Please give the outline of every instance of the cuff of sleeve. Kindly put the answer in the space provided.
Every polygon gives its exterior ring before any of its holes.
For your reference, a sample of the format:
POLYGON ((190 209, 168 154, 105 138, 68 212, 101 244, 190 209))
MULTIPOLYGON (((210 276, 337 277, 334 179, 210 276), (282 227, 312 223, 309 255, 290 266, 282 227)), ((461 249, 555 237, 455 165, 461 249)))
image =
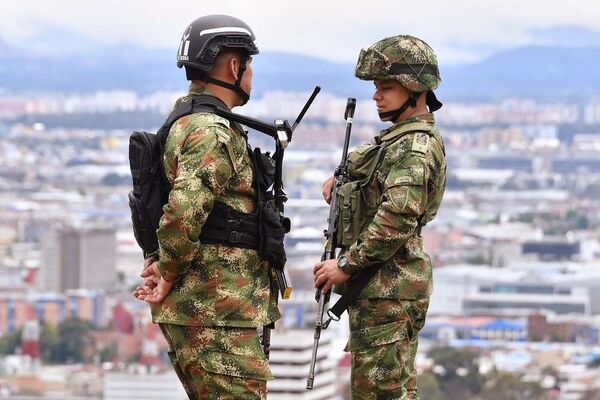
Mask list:
POLYGON ((177 275, 174 273, 169 271, 165 264, 159 260, 157 268, 161 274, 162 278, 168 282, 172 282, 176 279, 177 275))
POLYGON ((153 252, 149 253, 144 253, 144 258, 145 260, 150 258, 154 258, 155 260, 159 260, 159 253, 158 249, 153 252))
POLYGON ((359 263, 358 262, 357 257, 355 253, 351 251, 347 251, 344 255, 346 258, 348 262, 347 263, 344 267, 340 267, 340 268, 343 272, 347 274, 352 275, 356 274, 361 268, 359 263))

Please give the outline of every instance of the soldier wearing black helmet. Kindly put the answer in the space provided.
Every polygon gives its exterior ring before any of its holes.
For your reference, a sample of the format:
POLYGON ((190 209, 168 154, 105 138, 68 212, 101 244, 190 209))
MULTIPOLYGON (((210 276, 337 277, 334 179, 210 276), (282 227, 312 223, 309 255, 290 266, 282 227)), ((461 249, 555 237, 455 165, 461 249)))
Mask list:
MULTIPOLYGON (((433 113, 442 106, 433 93, 441 81, 435 52, 423 41, 408 34, 383 39, 360 53, 355 72, 359 79, 374 81, 374 99, 381 121, 390 121, 393 125, 383 131, 369 144, 362 145, 348 156, 349 181, 338 190, 339 214, 352 216, 338 219, 337 230, 343 233, 339 241, 345 248, 338 260, 329 260, 315 264, 315 286, 327 291, 336 283, 339 293, 349 288, 344 283, 369 271, 375 271, 374 275, 360 292, 356 301, 349 306, 350 336, 347 348, 352 354, 352 398, 361 400, 380 399, 419 400, 414 362, 418 344, 418 334, 424 323, 432 288, 432 267, 430 258, 423 246, 421 229, 435 217, 441 203, 446 183, 446 165, 443 141, 436 127, 433 113)), ((333 181, 331 177, 324 185, 323 195, 329 202, 333 181)))
POLYGON ((212 15, 199 18, 191 23, 182 36, 177 56, 177 64, 178 68, 185 67, 187 79, 191 81, 198 80, 230 90, 237 94, 242 101, 240 105, 246 104, 250 96, 250 89, 242 87, 242 80, 246 74, 246 80, 251 80, 251 70, 250 66, 251 56, 260 53, 255 43, 255 36, 249 26, 239 19, 223 15, 212 15), (239 63, 236 74, 235 81, 231 82, 212 76, 209 72, 214 69, 219 54, 226 51, 239 54, 239 63))
MULTIPOLYGON (((237 125, 212 113, 200 112, 179 118, 170 129, 164 151, 164 167, 171 189, 157 232, 159 249, 155 259, 147 259, 143 274, 144 286, 137 289, 134 296, 151 303, 153 321, 159 325, 169 345, 169 357, 190 399, 266 399, 266 381, 272 378, 267 360, 259 342, 257 327, 271 324, 280 317, 269 287, 269 265, 260 258, 256 249, 236 246, 207 236, 206 222, 215 207, 248 214, 254 212, 257 205, 257 192, 253 185, 254 175, 245 134, 237 125)), ((252 87, 252 56, 258 53, 253 32, 248 25, 239 19, 223 15, 211 15, 196 19, 185 30, 177 51, 177 66, 185 68, 187 79, 191 81, 188 95, 177 100, 175 109, 203 96, 210 96, 227 109, 242 105, 248 101, 252 87)))

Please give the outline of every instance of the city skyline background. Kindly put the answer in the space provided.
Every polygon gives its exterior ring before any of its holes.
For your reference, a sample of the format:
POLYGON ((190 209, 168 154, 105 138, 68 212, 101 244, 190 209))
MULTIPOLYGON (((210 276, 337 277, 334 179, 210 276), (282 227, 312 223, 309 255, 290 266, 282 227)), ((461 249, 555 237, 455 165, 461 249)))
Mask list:
MULTIPOLYGON (((196 16, 220 12, 243 18, 255 31, 261 54, 255 58, 252 102, 236 111, 268 122, 278 117, 293 120, 316 84, 323 88, 294 135, 285 159, 286 212, 294 227, 286 237, 287 265, 294 290, 291 298, 280 303, 283 315, 273 336, 272 369, 276 379, 269 383, 269 399, 348 399, 350 358, 345 352, 347 321, 331 324, 319 350, 321 393, 304 390, 316 313, 311 268, 321 255, 328 208, 321 197, 322 182, 338 166, 343 138, 346 97, 357 97, 351 146, 371 140, 383 126, 370 99, 374 85, 354 78, 354 66, 359 50, 386 36, 407 33, 424 38, 437 51, 443 81, 436 93, 445 106, 434 115, 447 148, 448 186, 438 217, 423 230, 423 239, 434 264, 434 291, 417 358, 421 396, 430 400, 498 398, 512 400, 506 393, 539 393, 529 398, 597 400, 600 396, 600 121, 600 5, 590 1, 429 1, 425 5, 376 0, 366 4, 345 2, 225 1, 214 4, 177 0, 171 2, 38 0, 0 2, 0 313, 0 396, 37 394, 46 399, 114 399, 141 396, 149 400, 175 397, 182 389, 171 370, 159 328, 151 322, 148 305, 133 298, 130 292, 139 282, 142 254, 133 237, 127 199, 131 184, 127 141, 133 129, 155 132, 187 85, 183 71, 175 67, 175 55, 182 31, 196 16)), ((273 142, 251 131, 249 143, 270 151, 273 142)))

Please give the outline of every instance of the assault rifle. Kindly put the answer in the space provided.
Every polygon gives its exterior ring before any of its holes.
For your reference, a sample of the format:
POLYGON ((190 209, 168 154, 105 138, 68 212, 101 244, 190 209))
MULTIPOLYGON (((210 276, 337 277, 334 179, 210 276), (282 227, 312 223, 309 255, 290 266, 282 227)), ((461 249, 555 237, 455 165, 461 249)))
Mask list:
MULTIPOLYGON (((346 131, 345 135, 341 161, 334 174, 334 184, 330 204, 330 209, 328 217, 328 228, 324 231, 325 241, 325 248, 320 261, 323 261, 336 258, 336 251, 338 247, 336 240, 336 222, 338 218, 338 192, 340 188, 348 179, 346 162, 347 158, 354 112, 356 104, 356 99, 352 98, 348 98, 344 117, 346 121, 346 131)), ((314 341, 309 373, 306 388, 313 389, 318 347, 322 329, 326 329, 332 320, 339 320, 339 317, 327 312, 329 317, 324 323, 323 319, 330 296, 330 291, 326 293, 322 293, 322 288, 318 288, 314 299, 318 302, 314 336, 314 341)))

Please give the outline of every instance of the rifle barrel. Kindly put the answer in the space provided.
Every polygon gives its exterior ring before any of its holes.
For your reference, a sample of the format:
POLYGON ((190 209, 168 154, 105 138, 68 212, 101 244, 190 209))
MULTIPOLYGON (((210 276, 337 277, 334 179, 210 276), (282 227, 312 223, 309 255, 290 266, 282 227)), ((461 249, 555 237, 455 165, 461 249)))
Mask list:
MULTIPOLYGON (((328 229, 324 231, 326 244, 321 260, 324 261, 335 258, 335 254, 337 245, 335 242, 335 232, 337 216, 337 206, 338 202, 337 195, 338 190, 347 178, 346 167, 346 163, 354 112, 356 103, 355 98, 348 98, 345 114, 346 124, 346 130, 341 163, 337 168, 335 174, 335 181, 330 206, 330 210, 328 218, 328 229)), ((324 294, 321 288, 317 288, 315 298, 318 302, 317 313, 315 325, 314 340, 310 365, 306 388, 310 390, 313 389, 319 342, 322 330, 327 328, 329 321, 324 324, 323 319, 330 295, 330 292, 324 294)))
POLYGON ((314 100, 321 89, 320 86, 316 86, 304 107, 303 108, 291 128, 291 132, 294 132, 295 129, 300 122, 303 118, 308 109, 311 105, 314 100))

